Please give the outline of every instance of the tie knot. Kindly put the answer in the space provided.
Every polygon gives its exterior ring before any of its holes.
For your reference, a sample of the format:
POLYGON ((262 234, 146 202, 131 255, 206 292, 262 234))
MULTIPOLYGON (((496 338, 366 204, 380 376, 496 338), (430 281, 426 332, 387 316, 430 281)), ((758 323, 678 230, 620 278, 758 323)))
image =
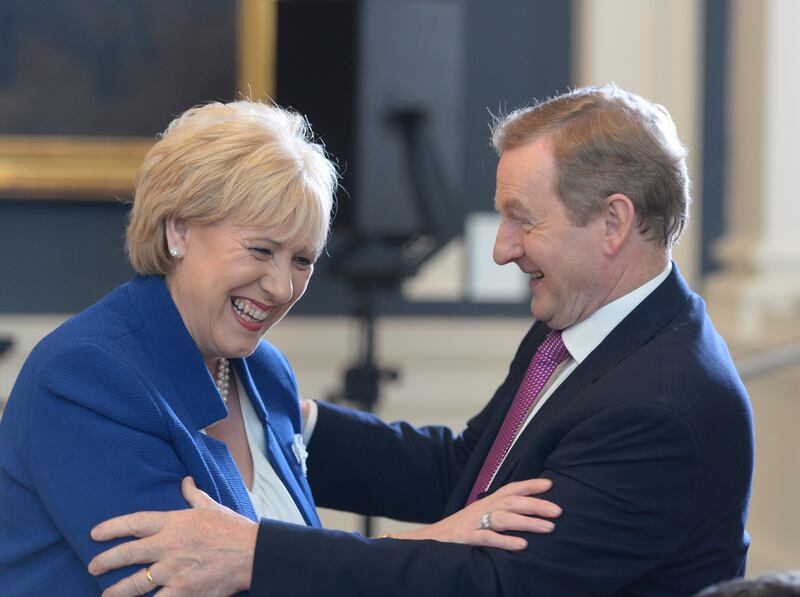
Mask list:
POLYGON ((558 364, 562 362, 569 356, 569 352, 564 344, 561 333, 562 332, 553 330, 549 333, 537 350, 536 356, 558 364))

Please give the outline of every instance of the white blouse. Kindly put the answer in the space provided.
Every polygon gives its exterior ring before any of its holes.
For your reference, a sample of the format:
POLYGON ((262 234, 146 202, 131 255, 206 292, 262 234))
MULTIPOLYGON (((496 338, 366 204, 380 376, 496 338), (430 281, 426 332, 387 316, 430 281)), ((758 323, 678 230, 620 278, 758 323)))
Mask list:
POLYGON ((244 425, 253 463, 253 486, 248 492, 256 514, 258 518, 266 518, 303 525, 307 524, 293 499, 269 461, 266 456, 266 438, 264 428, 253 407, 249 395, 236 375, 235 377, 244 421, 244 425))

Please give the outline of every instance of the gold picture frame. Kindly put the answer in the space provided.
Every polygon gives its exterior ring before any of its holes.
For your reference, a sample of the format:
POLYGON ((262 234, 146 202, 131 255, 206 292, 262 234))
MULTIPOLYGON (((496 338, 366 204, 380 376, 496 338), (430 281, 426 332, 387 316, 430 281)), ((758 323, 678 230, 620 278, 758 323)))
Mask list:
MULTIPOLYGON (((0 198, 52 200, 62 199, 113 200, 118 196, 126 196, 130 194, 135 173, 154 140, 142 137, 86 136, 0 136, 0 198)), ((240 96, 256 98, 274 97, 277 29, 277 0, 237 0, 237 84, 240 96)))

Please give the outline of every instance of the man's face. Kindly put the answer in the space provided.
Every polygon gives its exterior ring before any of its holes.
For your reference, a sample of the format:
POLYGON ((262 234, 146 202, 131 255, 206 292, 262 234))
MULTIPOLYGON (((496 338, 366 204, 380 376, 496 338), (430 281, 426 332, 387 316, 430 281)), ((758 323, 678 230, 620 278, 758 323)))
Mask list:
POLYGON ((498 166, 496 187, 495 206, 501 217, 493 252, 495 262, 502 265, 512 262, 528 275, 532 294, 531 311, 535 318, 545 322, 553 329, 565 329, 585 319, 606 302, 608 294, 602 249, 605 221, 599 214, 581 227, 570 219, 567 209, 555 192, 555 160, 549 145, 549 138, 545 136, 522 146, 503 152, 498 166))

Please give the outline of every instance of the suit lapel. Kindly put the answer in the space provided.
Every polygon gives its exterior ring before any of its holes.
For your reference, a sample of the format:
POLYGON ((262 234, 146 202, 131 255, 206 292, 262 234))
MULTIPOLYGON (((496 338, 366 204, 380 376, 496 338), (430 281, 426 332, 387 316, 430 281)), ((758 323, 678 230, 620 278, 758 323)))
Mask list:
POLYGON ((476 445, 460 479, 453 492, 444 511, 446 516, 463 508, 478 474, 516 394, 518 388, 531 361, 536 350, 549 332, 549 327, 536 321, 522 340, 519 348, 510 366, 508 374, 502 385, 498 389, 492 399, 491 409, 485 429, 476 445))
MULTIPOLYGON (((514 470, 520 459, 530 452, 530 448, 537 439, 536 429, 546 426, 553 413, 560 409, 569 408, 569 403, 609 371, 651 339, 668 323, 685 304, 690 295, 690 291, 678 272, 677 266, 673 263, 673 270, 666 280, 647 297, 627 316, 610 333, 569 376, 550 397, 523 432, 509 453, 490 486, 490 492, 512 480, 514 470)), ((538 335, 531 353, 530 359, 548 331, 543 325, 544 331, 538 335)), ((502 414, 501 421, 511 404, 508 400, 502 414)), ((493 438, 499 429, 499 423, 494 430, 493 438)), ((521 381, 520 377, 513 392, 521 381)))

